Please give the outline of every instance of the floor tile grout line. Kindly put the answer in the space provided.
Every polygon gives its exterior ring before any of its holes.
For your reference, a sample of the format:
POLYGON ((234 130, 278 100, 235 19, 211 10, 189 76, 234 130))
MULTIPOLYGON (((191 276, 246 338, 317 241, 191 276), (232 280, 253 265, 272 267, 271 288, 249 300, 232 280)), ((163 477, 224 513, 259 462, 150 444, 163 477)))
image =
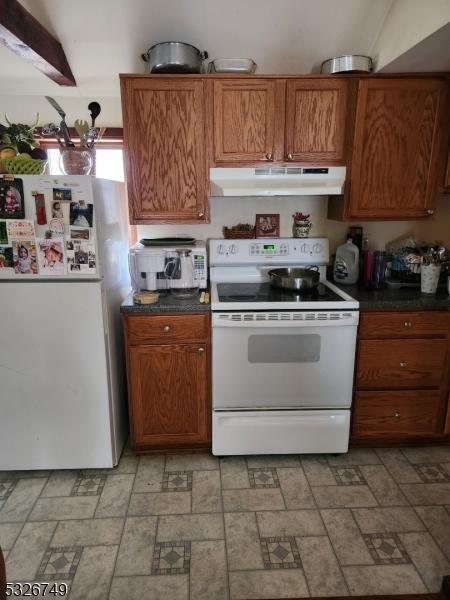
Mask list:
MULTIPOLYGON (((284 509, 286 510, 288 509, 287 504, 287 502, 285 496, 283 492, 283 488, 281 483, 278 471, 278 467, 276 467, 275 470, 277 475, 278 483, 281 495, 283 501, 284 509)), ((257 523, 258 531, 259 533, 259 527, 257 523)), ((256 517, 256 511, 255 513, 255 519, 256 517)))
MULTIPOLYGON (((328 540, 330 544, 331 549, 336 559, 336 561, 339 571, 342 575, 346 590, 349 591, 346 580, 343 573, 336 553, 332 542, 327 529, 318 505, 316 498, 312 489, 313 486, 309 484, 308 478, 306 474, 300 457, 299 458, 299 462, 302 468, 303 473, 314 503, 315 508, 313 509, 318 513, 321 524, 322 522, 323 529, 328 540)), ((307 590, 311 598, 311 591, 309 586, 308 577, 305 570, 302 559, 303 576, 304 574, 307 590)), ((295 536, 298 537, 314 537, 312 536, 295 536)), ((299 549, 300 559, 302 558, 299 549)), ((329 469, 331 467, 328 465, 329 469)))
MULTIPOLYGON (((320 509, 317 509, 321 523, 322 523, 325 534, 330 544, 333 554, 336 559, 337 565, 343 579, 345 587, 349 594, 351 595, 349 587, 344 573, 335 548, 332 540, 322 516, 320 509)), ((305 571, 305 578, 307 577, 305 571)))
POLYGON ((109 598, 111 594, 111 590, 115 572, 120 551, 120 547, 122 542, 126 526, 127 520, 127 516, 132 494, 131 491, 134 485, 136 475, 134 473, 133 477, 133 481, 131 486, 126 509, 123 517, 123 521, 121 533, 119 541, 117 545, 117 549, 113 567, 111 576, 108 588, 107 598, 109 598))
MULTIPOLYGON (((40 498, 43 490, 45 486, 48 481, 49 477, 46 478, 46 482, 42 487, 41 491, 39 494, 36 498, 25 519, 18 535, 13 545, 8 551, 8 558, 11 554, 11 553, 15 546, 19 538, 22 534, 24 528, 27 523, 33 522, 34 521, 29 521, 29 517, 31 514, 37 502, 40 498)), ((9 522, 1 522, 0 520, 0 525, 6 523, 16 523, 21 521, 9 522)), ((7 557, 6 561, 6 563, 8 559, 7 557)))
MULTIPOLYGON (((403 497, 407 503, 406 506, 409 506, 410 504, 409 500, 405 495, 400 487, 400 486, 391 475, 383 463, 379 466, 382 466, 385 470, 388 475, 392 480, 392 481, 399 492, 403 497)), ((372 494, 377 502, 379 507, 387 507, 384 505, 382 505, 376 493, 373 488, 370 484, 370 482, 366 479, 367 486, 368 486, 372 494)))
POLYGON ((432 539, 436 544, 446 558, 450 563, 450 559, 447 555, 446 549, 444 548, 434 536, 431 531, 428 527, 425 521, 421 516, 416 509, 422 506, 427 507, 431 505, 418 505, 416 506, 412 505, 412 509, 413 509, 418 518, 424 525, 426 532, 428 532, 432 539))
MULTIPOLYGON (((226 531, 225 520, 225 515, 223 493, 222 470, 222 462, 219 458, 219 472, 220 490, 220 494, 222 510, 222 521, 223 527, 224 545, 225 571, 227 594, 229 600, 231 599, 231 594, 230 579, 229 574, 230 572, 228 558, 228 551, 226 531)), ((247 462, 245 464, 248 474, 248 469, 247 462)))

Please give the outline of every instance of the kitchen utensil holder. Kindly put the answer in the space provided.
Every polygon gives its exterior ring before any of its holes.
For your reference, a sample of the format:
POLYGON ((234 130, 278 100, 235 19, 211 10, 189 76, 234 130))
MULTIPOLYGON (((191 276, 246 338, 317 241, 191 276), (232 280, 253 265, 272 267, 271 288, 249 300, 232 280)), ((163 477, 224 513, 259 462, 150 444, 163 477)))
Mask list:
POLYGON ((441 264, 421 264, 421 293, 426 294, 435 294, 437 290, 440 274, 441 268, 441 264))
POLYGON ((90 175, 94 162, 94 151, 84 147, 67 147, 60 149, 60 155, 59 164, 62 172, 66 175, 90 175))

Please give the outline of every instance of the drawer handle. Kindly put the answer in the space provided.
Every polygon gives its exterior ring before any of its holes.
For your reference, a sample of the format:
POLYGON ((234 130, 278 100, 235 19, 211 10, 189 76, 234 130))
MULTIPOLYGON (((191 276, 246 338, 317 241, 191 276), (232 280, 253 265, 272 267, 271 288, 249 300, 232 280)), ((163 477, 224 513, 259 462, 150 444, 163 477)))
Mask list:
POLYGON ((406 368, 407 366, 407 362, 400 362, 400 367, 402 368, 406 368))
POLYGON ((198 347, 198 352, 201 353, 202 353, 206 350, 202 347, 200 347, 199 349, 198 347))
POLYGON ((412 322, 410 321, 405 321, 404 324, 405 327, 412 327, 412 322))
POLYGON ((401 418, 400 417, 400 413, 399 412, 395 412, 394 414, 394 418, 397 419, 401 418))
POLYGON ((168 332, 171 330, 171 326, 169 325, 167 325, 163 327, 163 331, 168 332))

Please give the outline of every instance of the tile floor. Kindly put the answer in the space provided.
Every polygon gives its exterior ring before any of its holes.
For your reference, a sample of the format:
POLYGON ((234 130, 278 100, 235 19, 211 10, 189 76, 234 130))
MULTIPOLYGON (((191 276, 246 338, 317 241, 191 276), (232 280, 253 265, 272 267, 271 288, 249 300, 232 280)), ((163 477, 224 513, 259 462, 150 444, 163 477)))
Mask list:
POLYGON ((354 450, 345 455, 228 457, 219 460, 206 454, 137 457, 126 450, 117 469, 92 471, 0 472, 0 543, 5 550, 8 581, 66 583, 70 600, 227 600, 373 594, 414 593, 439 590, 442 576, 450 573, 450 447, 354 450))

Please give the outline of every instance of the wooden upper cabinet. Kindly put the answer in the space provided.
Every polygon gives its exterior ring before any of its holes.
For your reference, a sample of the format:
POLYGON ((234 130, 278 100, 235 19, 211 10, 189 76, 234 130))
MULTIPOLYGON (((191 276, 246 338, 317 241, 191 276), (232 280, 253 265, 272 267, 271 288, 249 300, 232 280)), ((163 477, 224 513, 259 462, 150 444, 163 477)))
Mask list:
POLYGON ((449 146, 447 162, 444 184, 445 191, 446 193, 450 193, 450 146, 449 146))
POLYGON ((208 216, 206 157, 205 144, 205 84, 202 80, 165 78, 151 78, 126 76, 121 78, 126 173, 130 210, 131 223, 168 222, 205 222, 208 216))
POLYGON ((345 216, 350 218, 383 219, 417 218, 433 214, 438 183, 440 156, 442 152, 442 134, 445 109, 445 80, 437 78, 394 79, 367 79, 359 82, 354 143, 354 152, 351 164, 349 197, 345 216))
POLYGON ((276 80, 258 78, 252 79, 227 79, 214 81, 214 125, 213 157, 215 163, 269 162, 282 159, 282 130, 284 119, 284 83, 276 80))
POLYGON ((286 107, 285 144, 285 161, 308 162, 344 163, 344 151, 348 88, 348 81, 330 78, 325 79, 303 79, 287 81, 286 107))

